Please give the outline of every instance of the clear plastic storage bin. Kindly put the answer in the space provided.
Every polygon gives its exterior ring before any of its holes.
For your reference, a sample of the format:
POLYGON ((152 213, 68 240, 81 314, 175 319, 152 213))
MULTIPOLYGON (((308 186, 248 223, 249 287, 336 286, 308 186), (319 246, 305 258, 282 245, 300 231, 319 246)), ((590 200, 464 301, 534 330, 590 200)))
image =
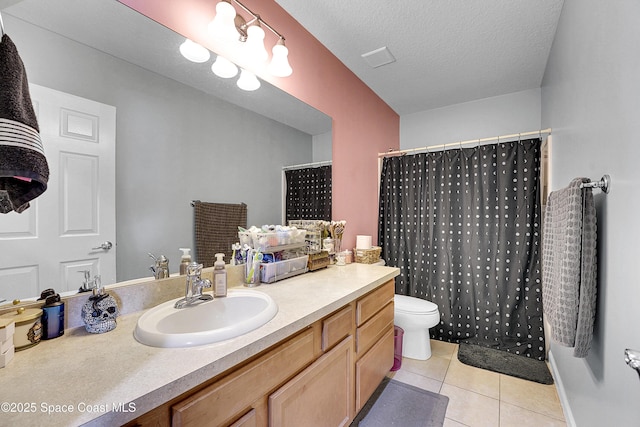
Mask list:
POLYGON ((308 255, 272 263, 261 263, 261 282, 266 283, 270 283, 300 274, 305 273, 307 270, 308 255))
POLYGON ((238 232, 238 235, 241 246, 248 245, 248 246, 252 246, 253 242, 253 238, 251 232, 247 231, 242 231, 244 232, 238 232))
POLYGON ((291 230, 271 232, 261 232, 253 234, 252 241, 253 248, 265 252, 281 246, 285 246, 295 244, 304 244, 305 242, 306 230, 297 230, 291 230))

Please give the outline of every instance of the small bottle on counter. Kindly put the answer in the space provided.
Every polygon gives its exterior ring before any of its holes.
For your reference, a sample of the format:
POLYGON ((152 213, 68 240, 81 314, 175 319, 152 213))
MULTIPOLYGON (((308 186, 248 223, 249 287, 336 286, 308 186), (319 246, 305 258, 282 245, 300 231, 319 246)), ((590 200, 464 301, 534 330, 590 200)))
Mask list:
POLYGON ((227 273, 225 268, 224 257, 224 253, 218 253, 214 255, 218 258, 214 264, 213 279, 214 277, 214 295, 217 299, 217 297, 227 297, 227 273))
POLYGON ((64 335, 64 302, 61 300, 60 295, 55 292, 55 290, 50 288, 43 291, 42 292, 39 300, 45 300, 45 304, 42 308, 43 312, 42 319, 43 332, 42 333, 42 339, 52 339, 64 335))
POLYGON ((179 269, 180 275, 185 275, 187 270, 188 265, 192 262, 192 261, 190 253, 190 248, 180 248, 180 249, 183 253, 182 255, 179 269))
POLYGON ((345 252, 344 250, 345 256, 345 260, 346 264, 351 264, 353 261, 353 255, 351 250, 346 250, 345 252))

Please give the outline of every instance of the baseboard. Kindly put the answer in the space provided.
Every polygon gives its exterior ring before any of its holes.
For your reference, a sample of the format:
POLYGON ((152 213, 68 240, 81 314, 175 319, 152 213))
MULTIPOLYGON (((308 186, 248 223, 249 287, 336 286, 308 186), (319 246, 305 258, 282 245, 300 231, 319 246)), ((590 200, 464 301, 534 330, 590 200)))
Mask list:
POLYGON ((551 368, 552 374, 554 378, 556 387, 559 397, 560 401, 565 417, 567 425, 571 427, 577 427, 575 420, 572 413, 571 409, 564 387, 562 379, 558 371, 553 354, 550 350, 548 354, 549 363, 551 368))

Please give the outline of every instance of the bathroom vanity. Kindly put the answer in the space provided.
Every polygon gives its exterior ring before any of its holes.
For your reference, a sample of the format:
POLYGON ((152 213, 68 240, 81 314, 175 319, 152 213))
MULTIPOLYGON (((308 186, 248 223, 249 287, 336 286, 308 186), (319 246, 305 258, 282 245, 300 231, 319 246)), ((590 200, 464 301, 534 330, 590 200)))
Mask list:
POLYGON ((67 330, 63 337, 42 343, 28 351, 20 352, 8 367, 3 370, 0 380, 4 401, 28 403, 30 412, 4 412, 1 418, 10 424, 89 425, 206 425, 225 426, 348 425, 393 365, 393 278, 400 273, 396 268, 359 264, 333 267, 256 288, 272 297, 278 305, 278 312, 272 320, 259 328, 239 337, 213 344, 188 348, 155 348, 138 343, 132 336, 140 311, 118 318, 118 328, 106 334, 92 335, 79 328, 67 330))

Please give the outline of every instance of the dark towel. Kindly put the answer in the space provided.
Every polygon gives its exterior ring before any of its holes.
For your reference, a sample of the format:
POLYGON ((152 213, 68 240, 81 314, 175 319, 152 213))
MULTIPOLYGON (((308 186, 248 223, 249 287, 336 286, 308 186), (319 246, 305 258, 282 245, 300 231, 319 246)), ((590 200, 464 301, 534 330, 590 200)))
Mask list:
POLYGON ((194 204, 194 220, 196 251, 197 262, 203 264, 204 268, 213 266, 216 253, 225 253, 225 262, 229 263, 232 253, 231 245, 239 241, 238 236, 238 227, 246 228, 247 224, 247 205, 243 203, 239 204, 232 204, 210 203, 196 201, 194 204))
POLYGON ((585 178, 575 178, 567 188, 552 192, 549 196, 544 219, 543 242, 543 301, 544 315, 551 327, 551 336, 557 343, 574 348, 574 357, 586 358, 591 345, 595 317, 597 286, 596 279, 597 258, 596 253, 597 228, 595 207, 591 188, 580 189, 581 183, 590 181, 585 178))
POLYGON ((0 212, 5 213, 12 211, 21 212, 29 207, 29 201, 34 199, 46 190, 49 174, 49 170, 39 133, 39 129, 29 92, 27 77, 23 63, 15 46, 7 34, 3 34, 0 46, 0 212))

